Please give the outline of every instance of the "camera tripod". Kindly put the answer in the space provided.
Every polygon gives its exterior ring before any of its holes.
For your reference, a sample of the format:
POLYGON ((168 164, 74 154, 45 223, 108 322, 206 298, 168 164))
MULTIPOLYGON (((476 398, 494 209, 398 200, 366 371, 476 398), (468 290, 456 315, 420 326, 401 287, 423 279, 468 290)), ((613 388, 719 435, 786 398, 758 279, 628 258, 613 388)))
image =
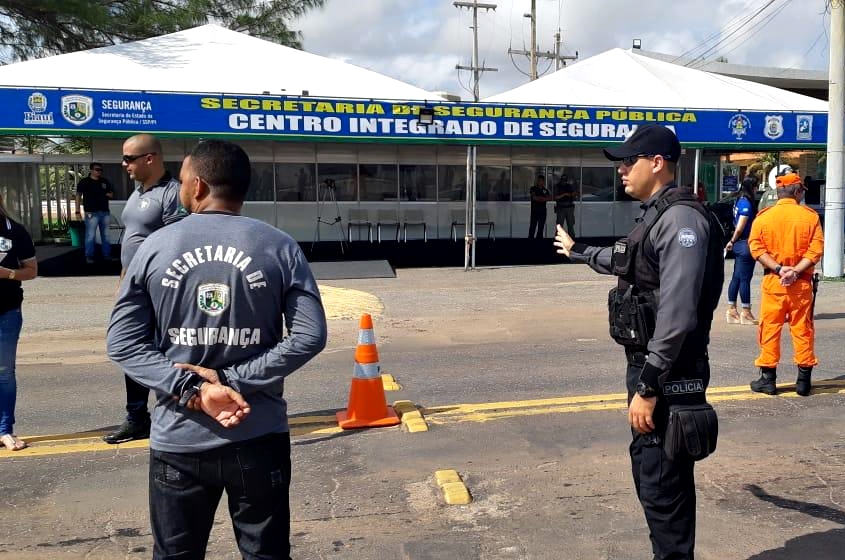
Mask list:
POLYGON ((314 236, 311 249, 313 253, 314 244, 320 240, 320 230, 322 224, 331 226, 334 231, 341 248, 341 253, 345 253, 345 246, 346 240, 342 224, 340 208, 335 195, 335 187, 321 184, 318 193, 318 208, 314 236), (336 217, 330 220, 324 218, 326 206, 330 204, 333 205, 334 211, 336 217))

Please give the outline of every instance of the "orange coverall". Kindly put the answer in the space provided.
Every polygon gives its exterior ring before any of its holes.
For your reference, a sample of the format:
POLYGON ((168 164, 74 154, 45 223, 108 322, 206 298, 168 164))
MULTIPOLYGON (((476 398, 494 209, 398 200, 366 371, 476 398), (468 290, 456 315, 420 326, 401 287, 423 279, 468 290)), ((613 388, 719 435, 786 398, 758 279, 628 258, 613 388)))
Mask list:
MULTIPOLYGON (((797 366, 815 366, 818 362, 814 349, 814 326, 811 308, 813 303, 812 282, 814 266, 810 266, 791 286, 782 286, 778 274, 765 274, 762 281, 762 296, 758 338, 760 353, 755 362, 756 367, 776 367, 780 359, 780 343, 783 324, 788 318, 794 349, 794 358, 797 366)), ((751 254, 755 259, 766 253, 783 266, 796 266, 804 257, 816 265, 823 254, 823 234, 818 214, 810 208, 798 204, 793 198, 782 198, 775 205, 762 210, 753 221, 748 243, 751 254)))

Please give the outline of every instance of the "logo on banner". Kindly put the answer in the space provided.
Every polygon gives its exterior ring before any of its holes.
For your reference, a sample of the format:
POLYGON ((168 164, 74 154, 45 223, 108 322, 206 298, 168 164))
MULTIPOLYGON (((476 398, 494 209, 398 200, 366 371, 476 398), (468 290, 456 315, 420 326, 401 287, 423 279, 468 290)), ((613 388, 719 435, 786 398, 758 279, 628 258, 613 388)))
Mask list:
POLYGON ((813 115, 796 115, 796 122, 797 132, 796 136, 797 140, 812 140, 813 119, 813 115))
POLYGON ((230 297, 229 298, 230 290, 228 285, 215 283, 199 285, 197 299, 198 307, 207 314, 213 316, 219 315, 228 308, 230 297))
POLYGON ((65 119, 73 125, 80 126, 88 122, 93 116, 93 100, 89 97, 78 95, 70 95, 61 97, 61 112, 65 119))
POLYGON ((750 120, 744 114, 734 114, 729 121, 729 128, 731 132, 738 140, 742 140, 751 126, 750 120))
POLYGON ((764 135, 771 140, 777 139, 784 135, 783 120, 783 116, 766 115, 765 120, 764 135))
POLYGON ((46 113, 47 99, 45 95, 39 92, 34 92, 29 97, 27 103, 30 111, 24 111, 24 124, 54 125, 53 112, 46 113))

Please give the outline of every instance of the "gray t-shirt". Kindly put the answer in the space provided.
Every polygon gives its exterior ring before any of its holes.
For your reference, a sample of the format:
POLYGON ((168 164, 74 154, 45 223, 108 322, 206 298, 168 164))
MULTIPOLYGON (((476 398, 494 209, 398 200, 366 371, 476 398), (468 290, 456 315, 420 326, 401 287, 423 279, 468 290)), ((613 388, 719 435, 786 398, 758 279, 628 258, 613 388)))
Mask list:
POLYGON ((121 218, 125 228, 121 249, 121 266, 126 269, 143 241, 153 232, 184 217, 188 213, 181 205, 179 199, 180 182, 166 173, 157 184, 147 191, 143 191, 141 184, 132 192, 124 208, 121 218))
POLYGON ((151 234, 135 255, 124 278, 108 330, 107 353, 132 379, 156 391, 157 401, 152 417, 151 448, 167 452, 196 452, 287 430, 286 402, 283 397, 284 378, 318 354, 325 346, 327 335, 326 320, 316 281, 297 243, 290 236, 262 222, 247 217, 216 213, 199 213, 151 234), (173 363, 190 363, 222 371, 231 386, 244 395, 252 410, 242 423, 233 428, 224 428, 203 412, 178 407, 175 398, 191 372, 174 368, 173 363))

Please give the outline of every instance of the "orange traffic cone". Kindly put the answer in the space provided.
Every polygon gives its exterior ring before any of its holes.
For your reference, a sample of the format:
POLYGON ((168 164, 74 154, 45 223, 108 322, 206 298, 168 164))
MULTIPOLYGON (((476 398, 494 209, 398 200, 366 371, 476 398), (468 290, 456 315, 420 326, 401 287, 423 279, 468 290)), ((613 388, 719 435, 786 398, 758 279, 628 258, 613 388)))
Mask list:
POLYGON ((372 319, 369 314, 363 314, 360 319, 358 343, 356 349, 353 376, 347 410, 336 413, 339 426, 344 429, 389 426, 400 424, 400 420, 394 410, 387 405, 380 370, 378 353, 375 342, 372 319))

